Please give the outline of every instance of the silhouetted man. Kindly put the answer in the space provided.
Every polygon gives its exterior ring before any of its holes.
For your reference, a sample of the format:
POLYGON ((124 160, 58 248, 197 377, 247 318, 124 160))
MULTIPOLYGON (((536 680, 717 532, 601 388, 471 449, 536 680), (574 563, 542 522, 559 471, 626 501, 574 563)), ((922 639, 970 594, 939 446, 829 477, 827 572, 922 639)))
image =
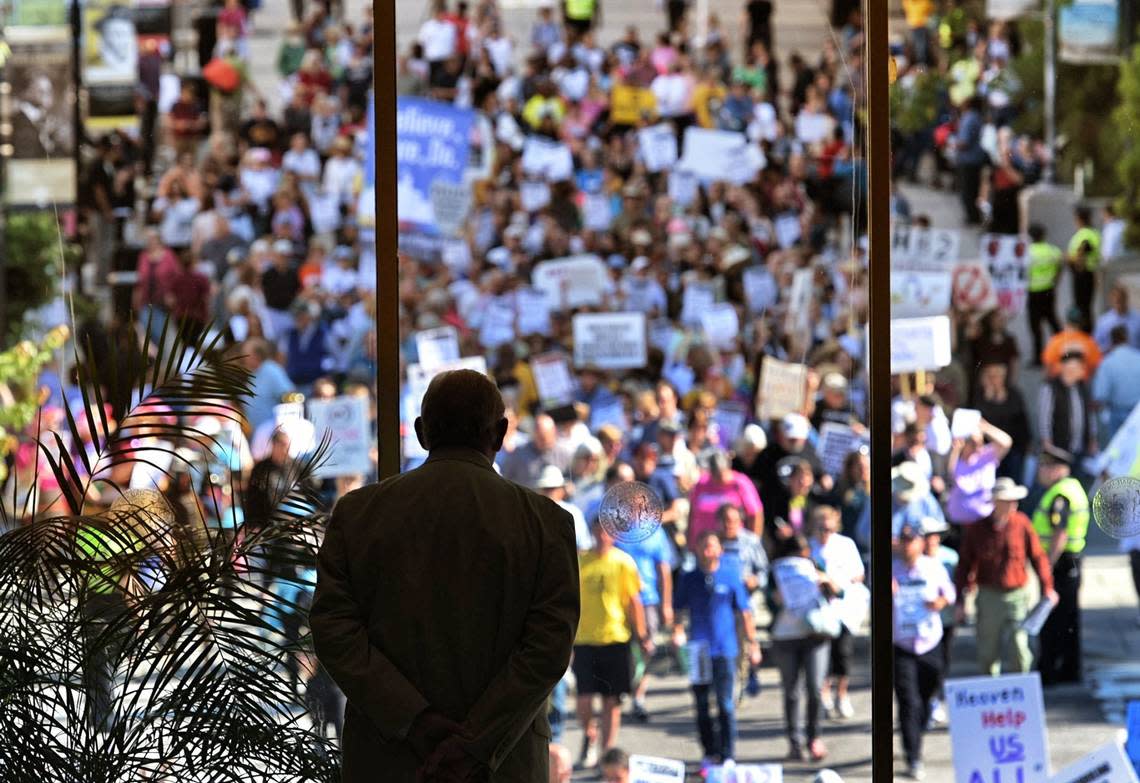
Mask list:
POLYGON ((509 427, 499 391, 485 375, 465 370, 437 375, 425 394, 414 430, 430 457, 421 468, 346 495, 335 507, 319 557, 319 578, 310 620, 318 657, 347 696, 343 751, 343 781, 414 781, 421 770, 428 781, 478 780, 538 783, 547 779, 550 730, 546 714, 548 696, 567 668, 579 618, 579 586, 572 518, 553 502, 496 475, 492 463, 509 427))

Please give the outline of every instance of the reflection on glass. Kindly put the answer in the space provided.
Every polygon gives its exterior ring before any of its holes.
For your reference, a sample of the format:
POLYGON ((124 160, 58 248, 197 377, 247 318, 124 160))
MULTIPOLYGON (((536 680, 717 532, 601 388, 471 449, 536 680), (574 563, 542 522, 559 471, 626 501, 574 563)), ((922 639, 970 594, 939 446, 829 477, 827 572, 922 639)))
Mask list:
POLYGON ((1073 763, 1071 780, 1100 764, 1082 756, 1115 740, 1128 703, 1140 695, 1130 675, 1140 640, 1136 635, 1136 535, 1135 481, 1138 320, 1130 301, 1135 264, 1128 252, 1127 159, 1120 156, 1133 129, 1126 102, 1132 80, 1131 37, 1116 34, 1136 23, 1121 5, 904 2, 891 48, 898 76, 891 87, 893 177, 891 271, 895 577, 895 685, 902 749, 896 774, 940 780, 1017 776, 1041 780, 1073 763))
POLYGON ((858 2, 775 4, 764 0, 662 4, 659 10, 575 0, 564 5, 509 2, 398 8, 399 47, 400 337, 405 365, 403 468, 412 471, 427 457, 411 428, 428 382, 439 373, 462 366, 491 374, 503 392, 511 428, 495 465, 503 476, 551 498, 573 516, 582 560, 583 610, 573 665, 550 699, 554 765, 616 771, 630 754, 671 759, 716 777, 726 764, 783 764, 788 777, 813 775, 831 763, 850 781, 869 778, 869 704, 867 555, 869 546, 866 348, 866 216, 862 18, 858 2), (603 498, 643 482, 661 502, 660 525, 638 525, 634 514, 611 518, 603 498), (641 575, 636 597, 616 584, 593 590, 600 564, 629 558, 641 575))

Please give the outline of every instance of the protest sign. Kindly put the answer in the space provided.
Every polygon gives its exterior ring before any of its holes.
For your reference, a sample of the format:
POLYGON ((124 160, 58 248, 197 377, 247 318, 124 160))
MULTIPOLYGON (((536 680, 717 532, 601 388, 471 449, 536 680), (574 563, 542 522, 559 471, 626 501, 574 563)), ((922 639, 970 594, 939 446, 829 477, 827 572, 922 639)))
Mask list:
POLYGON ((573 175, 573 160, 571 151, 567 145, 540 136, 529 136, 524 143, 521 163, 524 174, 544 179, 550 182, 558 182, 571 179, 573 175))
POLYGON ((954 412, 951 422, 951 436, 956 439, 967 439, 979 432, 982 416, 980 410, 964 408, 958 408, 954 412))
POLYGON ((675 169, 670 172, 668 180, 668 195, 677 206, 684 208, 690 206, 695 200, 698 194, 699 180, 692 172, 675 169))
POLYGON ((711 345, 719 349, 730 350, 734 345, 740 329, 739 319, 734 305, 726 302, 714 305, 702 311, 700 315, 701 325, 707 339, 711 345))
POLYGON ((686 774, 685 762, 669 759, 637 755, 630 755, 629 760, 629 783, 684 783, 686 774))
POLYGON ((455 184, 437 180, 432 182, 430 191, 431 203, 435 218, 435 223, 439 232, 446 236, 456 236, 460 231, 466 218, 471 205, 472 197, 470 186, 463 183, 455 184))
POLYGON ((470 136, 476 115, 474 111, 454 107, 450 104, 420 98, 398 97, 397 102, 397 218, 411 232, 434 236, 440 233, 433 197, 433 184, 462 186, 469 155, 470 136))
POLYGON ((891 373, 895 374, 925 370, 935 370, 950 364, 952 358, 950 340, 950 325, 948 316, 935 316, 922 318, 892 319, 890 329, 891 373))
POLYGON ((754 179, 757 173, 766 166, 766 161, 758 146, 750 143, 743 134, 732 131, 708 129, 692 126, 685 129, 682 158, 677 163, 677 167, 690 172, 703 182, 725 181, 734 184, 744 184, 754 179))
POLYGON ((585 254, 544 261, 536 265, 533 272, 533 286, 544 293, 551 309, 560 310, 601 304, 608 279, 605 265, 596 255, 585 254))
POLYGON ((774 227, 777 243, 781 249, 787 249, 792 247, 800 240, 802 232, 800 217, 796 212, 780 214, 775 218, 774 227))
POLYGON ((807 369, 804 365, 784 362, 769 356, 764 356, 761 369, 761 378, 756 403, 758 420, 767 420, 781 418, 788 413, 799 412, 803 408, 807 369))
POLYGON ((945 686, 948 709, 955 783, 1011 783, 1046 780, 1050 774, 1044 708, 1039 674, 1033 673, 947 680, 945 686))
POLYGON ((701 326, 701 314, 715 306, 716 298, 716 290, 714 285, 708 282, 692 281, 685 286, 682 296, 682 308, 680 316, 681 322, 687 326, 696 327, 701 326))
POLYGON ((811 332, 811 304, 814 293, 814 271, 809 268, 795 270, 785 312, 785 329, 795 334, 804 335, 811 332))
POLYGON ((712 414, 712 420, 719 432, 719 442, 722 448, 731 448, 733 444, 742 433, 748 418, 748 411, 745 404, 731 401, 724 401, 717 405, 712 414))
POLYGON ((778 290, 775 279, 764 266, 754 266, 745 270, 743 274, 743 283, 749 310, 754 313, 762 313, 777 302, 778 290))
POLYGON ((645 367, 647 360, 647 336, 645 315, 641 313, 581 313, 572 317, 574 361, 576 367, 594 366, 603 369, 633 369, 645 367))
POLYGON ((427 453, 420 445, 413 429, 413 423, 419 415, 423 396, 432 379, 439 373, 468 368, 486 375, 487 367, 485 356, 474 356, 462 358, 456 361, 440 365, 430 370, 417 363, 409 364, 407 368, 407 391, 403 401, 404 457, 424 457, 427 453))
POLYGON ((849 454, 862 444, 863 440, 851 427, 833 422, 826 422, 821 426, 819 444, 817 452, 824 469, 830 476, 838 478, 842 473, 843 464, 849 454))
POLYGON ((583 216, 583 222, 586 229, 594 231, 605 231, 609 229, 612 222, 612 208, 610 195, 604 194, 588 194, 584 195, 582 210, 583 216))
POLYGON ((950 310, 952 294, 952 274, 947 272, 892 270, 890 277, 890 287, 891 317, 896 318, 925 317, 945 314, 950 310))
POLYGON ((656 99, 652 92, 648 89, 626 84, 617 84, 612 89, 610 99, 610 121, 617 125, 636 125, 646 118, 652 119, 656 114, 656 99))
POLYGON ((548 299, 543 292, 529 288, 519 288, 515 294, 515 304, 518 318, 517 325, 519 335, 525 336, 534 334, 549 336, 551 328, 550 319, 550 309, 548 299))
POLYGON ((525 212, 532 213, 536 212, 547 206, 551 199, 551 193, 549 185, 543 181, 526 180, 520 183, 519 188, 520 205, 525 212))
POLYGON ((370 403, 368 398, 354 395, 342 395, 329 400, 312 400, 308 401, 309 419, 315 428, 315 435, 318 440, 327 436, 335 447, 329 449, 327 458, 315 468, 314 475, 320 478, 370 474, 372 470, 371 450, 373 441, 373 430, 370 418, 370 403))
POLYGON ((1112 741, 1087 754, 1077 761, 1069 765, 1049 779, 1049 783, 1137 783, 1137 777, 1133 766, 1118 742, 1112 741))
POLYGON ((1028 243, 1017 235, 983 234, 979 241, 981 260, 986 266, 990 274, 998 304, 1008 315, 1019 315, 1024 309, 1027 297, 1027 281, 1028 243))
POLYGON ((507 296, 500 296, 489 301, 483 309, 482 318, 479 335, 480 344, 486 348, 492 349, 511 342, 515 339, 515 309, 507 296))
POLYGON ((417 332, 415 338, 417 357, 420 364, 426 368, 431 369, 439 365, 459 359, 460 355, 458 332, 453 326, 444 326, 438 328, 417 332))
POLYGON ((961 310, 984 311, 997 307, 998 302, 988 267, 980 262, 960 262, 954 266, 952 277, 952 295, 954 306, 961 310))
POLYGON ((541 404, 546 409, 572 404, 576 385, 566 356, 558 352, 551 352, 531 358, 530 365, 541 404))
POLYGON ((949 271, 958 260, 960 248, 960 236, 956 230, 920 228, 899 222, 892 225, 890 253, 890 259, 892 270, 904 269, 914 271, 949 271))
POLYGON ((809 558, 797 557, 787 557, 776 560, 772 565, 772 570, 783 606, 796 615, 801 615, 816 607, 821 597, 815 564, 809 558))
POLYGON ((783 767, 778 764, 740 764, 738 765, 717 765, 710 768, 706 783, 783 783, 783 767))
POLYGON ((1132 411, 1111 439, 1107 447, 1094 457, 1094 472, 1098 475, 1140 477, 1140 403, 1132 411))
POLYGON ((449 240, 442 243, 441 248, 441 261, 454 273, 464 273, 469 269, 471 261, 470 248, 465 240, 449 240))
POLYGON ((671 169, 677 161, 678 157, 677 140, 674 130, 670 124, 659 124, 638 130, 638 142, 641 155, 649 172, 655 173, 671 169))

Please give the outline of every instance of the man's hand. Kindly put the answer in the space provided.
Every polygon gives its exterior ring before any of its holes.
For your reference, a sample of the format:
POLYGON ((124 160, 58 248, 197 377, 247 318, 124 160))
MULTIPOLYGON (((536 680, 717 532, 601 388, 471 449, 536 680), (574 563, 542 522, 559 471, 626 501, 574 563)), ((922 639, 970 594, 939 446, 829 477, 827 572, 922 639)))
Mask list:
POLYGON ((641 637, 639 642, 641 649, 646 656, 647 657, 651 657, 655 650, 655 644, 651 636, 647 634, 641 637))
POLYGON ((417 783, 483 783, 489 779, 490 771, 487 766, 468 754, 463 748, 457 735, 453 735, 442 741, 439 745, 419 769, 417 775, 417 783))
POLYGON ((1046 593, 1045 597, 1055 606, 1059 603, 1059 594, 1054 590, 1050 590, 1046 593))
POLYGON ((416 717, 408 733, 407 740, 419 760, 424 761, 447 739, 461 735, 462 731, 461 726, 433 708, 429 707, 416 717))
POLYGON ((749 644, 749 659, 752 666, 756 667, 760 666, 762 659, 762 653, 759 641, 753 640, 749 644))
POLYGON ((665 626, 672 626, 674 623, 674 614, 672 606, 665 605, 661 607, 662 621, 665 626))

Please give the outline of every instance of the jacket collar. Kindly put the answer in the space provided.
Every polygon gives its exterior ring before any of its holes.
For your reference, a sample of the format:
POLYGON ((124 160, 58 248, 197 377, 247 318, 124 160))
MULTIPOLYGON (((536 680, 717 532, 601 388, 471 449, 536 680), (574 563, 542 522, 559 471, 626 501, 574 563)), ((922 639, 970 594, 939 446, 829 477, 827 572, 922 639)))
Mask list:
POLYGON ((493 463, 482 453, 474 449, 466 447, 455 447, 449 446, 432 449, 425 463, 456 460, 468 463, 494 472, 493 463))

